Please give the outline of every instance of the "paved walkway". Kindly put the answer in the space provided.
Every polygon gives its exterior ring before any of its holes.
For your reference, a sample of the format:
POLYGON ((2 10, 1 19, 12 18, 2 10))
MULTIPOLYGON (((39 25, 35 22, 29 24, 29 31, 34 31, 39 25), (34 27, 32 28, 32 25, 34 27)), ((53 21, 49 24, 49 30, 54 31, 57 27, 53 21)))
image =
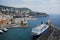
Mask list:
POLYGON ((40 37, 39 36, 37 40, 60 40, 60 28, 58 28, 54 26, 52 26, 48 31, 41 36, 40 37))
POLYGON ((54 31, 52 35, 50 36, 48 40, 60 40, 60 29, 58 28, 59 29, 54 29, 54 31))
POLYGON ((53 31, 53 29, 49 28, 49 30, 45 33, 39 37, 38 38, 37 40, 47 40, 53 31))

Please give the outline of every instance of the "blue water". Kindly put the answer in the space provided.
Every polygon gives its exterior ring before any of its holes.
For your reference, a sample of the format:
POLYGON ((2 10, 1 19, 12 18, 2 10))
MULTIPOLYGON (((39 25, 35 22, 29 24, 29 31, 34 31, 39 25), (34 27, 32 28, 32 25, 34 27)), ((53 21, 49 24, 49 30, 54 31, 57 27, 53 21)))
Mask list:
POLYGON ((8 28, 8 31, 2 34, 0 34, 0 40, 31 40, 32 38, 32 34, 31 36, 32 32, 31 34, 31 28, 29 27, 25 28, 21 27, 16 27, 18 28, 8 28))
POLYGON ((60 28, 60 14, 50 14, 50 18, 52 19, 52 24, 60 28))
POLYGON ((44 23, 45 23, 49 20, 47 19, 51 19, 52 20, 52 24, 58 27, 60 27, 60 14, 47 14, 50 16, 44 17, 35 17, 39 20, 29 20, 28 23, 29 21, 29 26, 34 27, 36 27, 39 23, 40 25, 41 21, 44 23))
POLYGON ((29 26, 34 27, 35 27, 40 24, 41 24, 41 20, 43 23, 46 23, 49 17, 37 17, 36 16, 37 20, 29 20, 28 23, 29 21, 29 26))
MULTIPOLYGON (((23 28, 11 28, 13 29, 8 29, 8 32, 4 33, 5 34, 0 34, 0 40, 31 40, 31 28, 25 28, 27 29, 23 28)), ((49 14, 49 16, 45 17, 35 17, 39 20, 30 20, 28 21, 29 25, 29 26, 34 27, 35 27, 39 24, 40 24, 42 20, 44 24, 45 23, 49 20, 47 19, 51 19, 52 20, 52 24, 58 27, 60 27, 60 14, 49 14)))

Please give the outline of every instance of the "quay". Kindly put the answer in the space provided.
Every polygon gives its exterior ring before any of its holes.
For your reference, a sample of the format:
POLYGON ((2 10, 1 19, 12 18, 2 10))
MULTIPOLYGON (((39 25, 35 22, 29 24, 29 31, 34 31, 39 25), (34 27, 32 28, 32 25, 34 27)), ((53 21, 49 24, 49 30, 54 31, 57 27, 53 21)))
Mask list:
POLYGON ((34 40, 60 40, 60 29, 55 26, 51 26, 48 30, 37 38, 33 39, 34 40))

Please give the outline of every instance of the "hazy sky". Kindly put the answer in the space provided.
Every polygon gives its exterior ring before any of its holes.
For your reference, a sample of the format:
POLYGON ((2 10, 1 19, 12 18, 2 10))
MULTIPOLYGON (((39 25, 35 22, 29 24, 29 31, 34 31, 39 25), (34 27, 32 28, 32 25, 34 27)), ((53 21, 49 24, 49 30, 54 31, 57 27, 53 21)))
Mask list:
POLYGON ((0 5, 3 5, 16 7, 26 7, 32 9, 34 11, 44 12, 49 13, 60 13, 60 0, 0 0, 0 5))

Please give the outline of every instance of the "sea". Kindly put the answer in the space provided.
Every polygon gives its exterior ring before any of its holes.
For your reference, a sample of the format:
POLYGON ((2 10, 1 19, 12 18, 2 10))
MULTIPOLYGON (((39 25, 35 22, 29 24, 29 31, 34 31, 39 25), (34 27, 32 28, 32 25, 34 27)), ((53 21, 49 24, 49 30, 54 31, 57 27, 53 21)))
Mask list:
POLYGON ((37 20, 30 20, 28 21, 29 25, 29 26, 34 27, 35 27, 40 24, 41 24, 42 21, 44 24, 49 20, 47 19, 51 19, 52 25, 53 25, 60 28, 60 14, 47 14, 50 15, 46 17, 44 16, 36 16, 37 20))
MULTIPOLYGON (((32 38, 31 33, 31 28, 9 28, 7 32, 5 32, 2 34, 0 34, 0 40, 31 40, 31 36, 32 38)), ((47 14, 50 15, 46 17, 40 16, 41 17, 37 16, 36 15, 37 20, 29 20, 28 22, 29 26, 33 28, 40 24, 41 24, 41 22, 45 23, 49 20, 47 19, 51 19, 52 20, 52 24, 55 25, 55 26, 60 28, 60 14, 47 14)))

